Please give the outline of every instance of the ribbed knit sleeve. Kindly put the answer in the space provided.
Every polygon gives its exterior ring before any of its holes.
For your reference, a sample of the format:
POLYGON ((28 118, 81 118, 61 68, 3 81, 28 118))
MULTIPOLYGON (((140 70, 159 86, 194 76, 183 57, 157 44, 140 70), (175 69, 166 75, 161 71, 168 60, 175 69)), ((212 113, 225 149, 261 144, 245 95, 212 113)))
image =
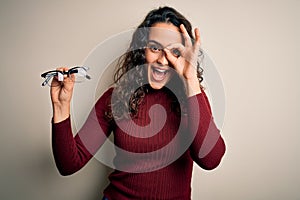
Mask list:
POLYGON ((190 147, 190 152, 193 159, 200 167, 204 169, 209 170, 216 168, 219 164, 225 152, 226 147, 223 139, 220 134, 220 132, 215 123, 212 114, 208 99, 203 90, 200 94, 193 96, 188 99, 188 124, 190 132, 195 136, 194 140, 190 147))
POLYGON ((83 167, 85 163, 86 163, 90 160, 92 156, 87 150, 82 143, 79 137, 73 138, 71 127, 70 117, 65 120, 61 122, 56 124, 52 123, 52 148, 55 161, 57 167, 61 175, 69 175, 77 171, 83 167))
POLYGON ((111 95, 112 89, 107 90, 97 102, 94 107, 91 111, 85 123, 75 137, 73 135, 71 125, 71 121, 70 117, 63 121, 58 123, 52 123, 52 148, 55 161, 57 167, 61 175, 69 175, 74 173, 81 169, 93 156, 105 141, 109 135, 112 129, 111 122, 107 119, 105 114, 109 109, 108 105, 111 95))

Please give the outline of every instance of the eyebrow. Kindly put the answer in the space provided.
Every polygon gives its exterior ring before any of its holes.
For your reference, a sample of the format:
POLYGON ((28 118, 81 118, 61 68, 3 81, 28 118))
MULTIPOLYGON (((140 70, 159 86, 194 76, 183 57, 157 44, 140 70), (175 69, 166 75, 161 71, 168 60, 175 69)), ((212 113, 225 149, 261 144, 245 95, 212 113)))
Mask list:
POLYGON ((163 45, 158 42, 154 40, 149 40, 149 44, 150 42, 154 43, 158 45, 162 48, 163 48, 163 45))

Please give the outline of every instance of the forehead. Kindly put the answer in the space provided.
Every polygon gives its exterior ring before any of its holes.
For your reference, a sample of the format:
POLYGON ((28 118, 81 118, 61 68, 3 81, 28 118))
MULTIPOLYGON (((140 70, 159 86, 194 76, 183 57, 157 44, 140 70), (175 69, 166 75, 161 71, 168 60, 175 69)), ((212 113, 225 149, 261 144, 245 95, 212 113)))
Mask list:
POLYGON ((149 39, 149 40, 153 40, 159 43, 164 46, 167 46, 171 44, 177 43, 181 43, 182 41, 181 32, 180 34, 179 28, 170 23, 156 23, 150 28, 149 39))

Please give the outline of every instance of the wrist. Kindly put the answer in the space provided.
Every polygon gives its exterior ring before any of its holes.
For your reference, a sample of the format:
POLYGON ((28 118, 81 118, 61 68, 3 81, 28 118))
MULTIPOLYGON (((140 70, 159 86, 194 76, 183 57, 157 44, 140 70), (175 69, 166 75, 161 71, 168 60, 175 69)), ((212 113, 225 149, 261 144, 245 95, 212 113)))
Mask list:
POLYGON ((65 103, 61 104, 55 103, 53 105, 53 122, 56 123, 60 122, 66 119, 70 116, 70 103, 65 103))
POLYGON ((201 90, 199 81, 197 77, 195 78, 186 79, 185 83, 186 82, 187 95, 188 97, 196 95, 202 92, 201 91, 201 90))

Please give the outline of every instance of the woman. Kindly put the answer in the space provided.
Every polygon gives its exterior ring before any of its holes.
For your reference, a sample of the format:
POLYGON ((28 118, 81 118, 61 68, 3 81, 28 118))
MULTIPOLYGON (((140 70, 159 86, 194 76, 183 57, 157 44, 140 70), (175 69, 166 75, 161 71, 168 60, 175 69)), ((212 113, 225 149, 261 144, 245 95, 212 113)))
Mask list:
MULTIPOLYGON (((82 129, 73 138, 70 119, 70 104, 74 84, 69 77, 65 77, 60 87, 51 87, 51 96, 53 111, 52 131, 53 139, 53 151, 57 167, 62 175, 69 175, 81 169, 93 156, 112 132, 114 136, 114 142, 116 146, 115 169, 109 176, 110 183, 104 191, 104 199, 114 200, 151 199, 174 199, 187 200, 191 198, 191 178, 193 161, 203 169, 210 170, 218 166, 225 152, 225 144, 213 120, 208 100, 201 85, 202 75, 198 57, 202 55, 200 48, 200 36, 198 28, 194 30, 195 40, 190 22, 173 8, 167 7, 162 7, 149 12, 145 19, 135 31, 129 48, 118 64, 118 69, 115 74, 115 86, 110 88, 100 97, 82 129)), ((58 70, 67 71, 66 67, 58 70)), ((55 78, 52 82, 58 82, 55 78)))

